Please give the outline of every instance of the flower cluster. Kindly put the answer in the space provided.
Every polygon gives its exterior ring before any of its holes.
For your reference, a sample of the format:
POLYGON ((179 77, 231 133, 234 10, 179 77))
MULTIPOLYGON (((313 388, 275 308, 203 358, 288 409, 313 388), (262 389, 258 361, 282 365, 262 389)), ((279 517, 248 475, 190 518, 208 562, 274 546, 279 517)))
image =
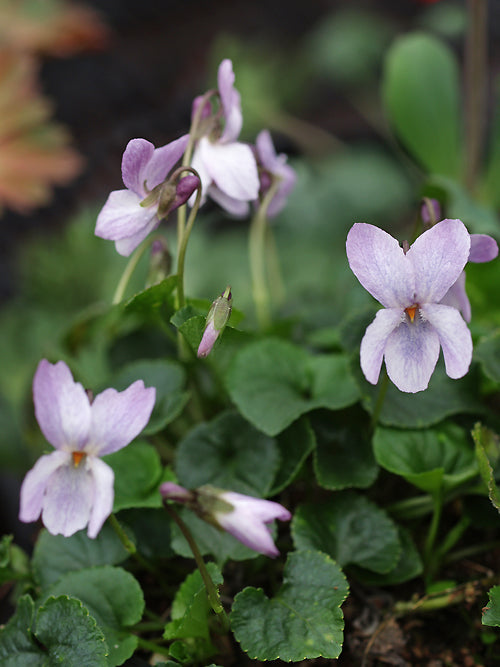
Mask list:
POLYGON ((125 188, 111 192, 97 219, 95 234, 101 238, 114 241, 118 252, 127 257, 173 211, 187 202, 194 206, 195 190, 201 189, 201 205, 209 197, 233 216, 244 216, 248 214, 251 202, 257 202, 273 181, 280 183, 268 211, 269 216, 276 215, 282 208, 295 183, 295 172, 286 163, 286 155, 276 155, 269 132, 264 131, 258 136, 255 148, 238 140, 243 124, 240 95, 234 86, 235 78, 231 61, 225 58, 219 66, 217 90, 196 98, 193 103, 191 132, 157 149, 148 140, 137 138, 130 141, 125 150, 122 161, 122 177, 125 188), (213 108, 212 99, 216 96, 219 103, 213 108), (176 168, 182 159, 182 166, 176 168))

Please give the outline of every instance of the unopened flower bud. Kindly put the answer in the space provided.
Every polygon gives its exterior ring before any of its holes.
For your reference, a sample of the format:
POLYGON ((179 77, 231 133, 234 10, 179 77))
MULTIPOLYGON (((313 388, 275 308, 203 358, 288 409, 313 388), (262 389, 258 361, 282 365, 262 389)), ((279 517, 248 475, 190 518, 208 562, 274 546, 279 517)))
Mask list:
POLYGON ((150 287, 159 283, 167 277, 170 273, 172 264, 172 260, 166 240, 159 238, 152 243, 150 257, 150 262, 146 286, 150 287))
POLYGON ((215 300, 212 305, 206 319, 206 326, 196 355, 200 358, 206 357, 211 351, 215 342, 225 327, 230 317, 232 308, 231 301, 232 297, 230 285, 228 286, 220 297, 215 300))
POLYGON ((271 557, 279 556, 279 552, 274 543, 273 538, 268 528, 268 524, 275 520, 287 521, 291 520, 291 514, 287 509, 278 503, 233 492, 206 485, 190 491, 172 482, 165 482, 160 487, 160 492, 164 499, 171 500, 184 504, 197 514, 200 518, 219 529, 229 533, 246 546, 253 550, 271 557))
POLYGON ((432 198, 424 197, 422 202, 421 209, 421 214, 422 220, 426 226, 430 227, 434 225, 441 220, 441 209, 440 204, 438 200, 432 198))

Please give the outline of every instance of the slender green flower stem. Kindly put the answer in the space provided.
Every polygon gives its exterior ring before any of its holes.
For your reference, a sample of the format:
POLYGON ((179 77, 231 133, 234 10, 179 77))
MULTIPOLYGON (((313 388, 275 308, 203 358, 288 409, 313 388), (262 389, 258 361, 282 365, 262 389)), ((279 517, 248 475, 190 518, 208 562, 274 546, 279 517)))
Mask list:
MULTIPOLYGON (((189 238, 201 201, 201 184, 197 190, 196 198, 185 227, 181 235, 178 240, 179 246, 177 260, 177 274, 178 278, 177 293, 177 305, 178 309, 182 308, 185 304, 184 285, 184 275, 185 257, 189 238)), ((190 171, 195 171, 190 169, 190 171)))
POLYGON ((152 573, 157 574, 156 570, 139 552, 138 554, 135 544, 130 539, 114 514, 111 514, 108 518, 109 521, 127 552, 143 567, 152 573))
POLYGON ((261 329, 265 329, 269 326, 271 321, 269 299, 266 277, 266 246, 267 212, 269 206, 276 193, 279 186, 279 180, 274 180, 259 206, 251 222, 249 236, 249 254, 252 288, 252 292, 258 323, 261 329))
POLYGON ((371 429, 375 430, 380 417, 385 398, 389 384, 389 378, 386 371, 385 371, 381 382, 377 399, 372 416, 371 423, 371 429))
MULTIPOLYGON (((188 143, 182 159, 182 166, 186 167, 190 165, 195 142, 197 139, 197 133, 201 120, 204 107, 211 97, 218 93, 214 90, 210 90, 201 99, 196 112, 192 120, 189 135, 188 143)), ((177 218, 177 229, 178 245, 180 245, 183 236, 186 223, 186 205, 179 207, 177 218)))
POLYGON ((436 556, 433 552, 442 514, 443 503, 442 492, 437 492, 433 497, 433 513, 426 540, 423 553, 424 567, 426 578, 429 581, 437 566, 436 560, 436 556))
POLYGON ((465 49, 465 93, 464 97, 465 111, 465 171, 464 178, 467 189, 473 193, 477 183, 483 150, 486 115, 487 65, 487 0, 468 0, 468 16, 465 49))
POLYGON ((212 580, 196 543, 189 529, 176 511, 167 503, 163 503, 166 510, 179 527, 191 550, 204 583, 210 604, 213 610, 217 616, 224 631, 228 630, 230 626, 228 617, 220 600, 219 592, 212 580))
POLYGON ((137 635, 138 644, 141 648, 155 653, 159 653, 166 656, 170 656, 170 649, 166 646, 162 646, 155 642, 148 640, 144 639, 137 635))
POLYGON ((127 264, 118 284, 113 297, 112 304, 115 305, 121 302, 127 286, 132 275, 138 263, 142 256, 158 236, 153 235, 146 239, 134 252, 131 256, 127 264))
POLYGON ((405 499, 394 503, 387 507, 386 509, 394 518, 407 519, 417 518, 429 513, 432 512, 432 498, 428 495, 421 495, 405 499))

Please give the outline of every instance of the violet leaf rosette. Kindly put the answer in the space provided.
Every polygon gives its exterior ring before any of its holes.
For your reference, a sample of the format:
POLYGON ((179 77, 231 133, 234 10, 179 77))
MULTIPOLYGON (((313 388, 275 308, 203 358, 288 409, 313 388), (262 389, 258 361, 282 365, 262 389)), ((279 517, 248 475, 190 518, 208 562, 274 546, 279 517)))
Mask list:
POLYGON ((364 288, 385 307, 378 311, 375 320, 369 325, 361 342, 360 361, 364 375, 370 383, 377 384, 383 359, 389 378, 403 392, 415 393, 426 389, 435 367, 442 347, 447 376, 456 379, 467 374, 472 357, 472 341, 469 329, 456 308, 440 303, 444 296, 459 277, 468 261, 471 243, 469 234, 461 220, 447 220, 440 222, 424 233, 407 249, 403 249, 395 239, 384 231, 370 224, 356 223, 349 232, 346 244, 347 255, 350 267, 364 288))
POLYGON ((155 403, 155 387, 146 388, 142 380, 138 380, 121 393, 111 387, 97 395, 91 403, 82 385, 75 382, 67 365, 62 360, 54 365, 43 359, 39 364, 33 380, 33 394, 36 418, 44 436, 55 448, 54 452, 42 456, 27 474, 22 484, 19 519, 25 522, 35 522, 41 515, 44 525, 51 534, 68 537, 88 525, 87 533, 90 538, 95 538, 112 510, 114 498, 114 471, 99 458, 115 452, 126 446, 141 432, 148 422, 155 403))

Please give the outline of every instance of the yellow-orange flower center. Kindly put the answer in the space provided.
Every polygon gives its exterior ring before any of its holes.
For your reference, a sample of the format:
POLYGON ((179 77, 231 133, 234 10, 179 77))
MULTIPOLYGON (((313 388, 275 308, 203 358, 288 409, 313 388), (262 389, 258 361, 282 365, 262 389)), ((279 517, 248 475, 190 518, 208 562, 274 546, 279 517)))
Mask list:
POLYGON ((79 451, 73 451, 72 454, 74 465, 76 468, 80 464, 85 455, 86 455, 85 452, 79 451))
POLYGON ((415 321, 414 320, 415 314, 418 309, 418 307, 417 305, 413 305, 413 306, 405 308, 405 312, 407 313, 410 318, 411 322, 415 321))

